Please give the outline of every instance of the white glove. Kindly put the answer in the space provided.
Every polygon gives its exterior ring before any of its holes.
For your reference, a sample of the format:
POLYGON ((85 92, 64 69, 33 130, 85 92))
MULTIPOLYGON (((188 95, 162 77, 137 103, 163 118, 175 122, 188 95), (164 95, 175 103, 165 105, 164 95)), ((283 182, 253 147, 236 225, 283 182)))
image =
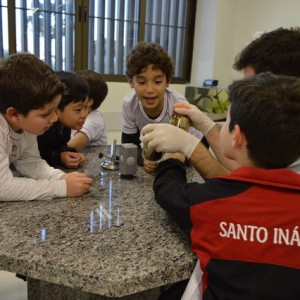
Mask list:
POLYGON ((187 108, 188 109, 182 108, 176 108, 176 104, 174 105, 174 109, 176 113, 188 116, 190 119, 192 123, 194 128, 202 132, 205 137, 206 135, 215 124, 209 117, 194 105, 193 105, 186 103, 180 103, 181 106, 186 106, 187 108))
POLYGON ((141 141, 146 144, 148 144, 149 149, 154 149, 158 152, 168 152, 172 153, 179 152, 186 156, 185 157, 189 159, 200 140, 193 135, 179 128, 169 124, 149 124, 144 126, 141 132, 143 136, 141 137, 141 141))

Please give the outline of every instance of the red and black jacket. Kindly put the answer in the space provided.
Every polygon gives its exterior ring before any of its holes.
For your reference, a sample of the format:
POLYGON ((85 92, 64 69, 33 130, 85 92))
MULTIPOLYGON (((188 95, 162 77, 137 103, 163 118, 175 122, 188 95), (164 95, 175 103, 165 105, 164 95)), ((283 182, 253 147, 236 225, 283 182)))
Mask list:
POLYGON ((202 280, 203 299, 207 300, 226 299, 235 300, 300 299, 300 175, 286 169, 268 170, 253 168, 240 168, 234 171, 229 175, 213 178, 205 183, 187 183, 185 166, 177 160, 170 159, 159 164, 154 183, 155 196, 157 201, 190 236, 192 250, 199 259, 203 273, 202 280))

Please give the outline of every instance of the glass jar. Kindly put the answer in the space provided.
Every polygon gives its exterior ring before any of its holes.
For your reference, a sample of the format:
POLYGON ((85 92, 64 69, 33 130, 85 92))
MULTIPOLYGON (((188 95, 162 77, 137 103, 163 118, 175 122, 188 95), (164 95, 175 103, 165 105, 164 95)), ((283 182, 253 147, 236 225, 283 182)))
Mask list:
MULTIPOLYGON (((191 121, 190 120, 187 116, 179 114, 174 111, 173 110, 173 115, 172 115, 169 123, 184 130, 188 132, 189 129, 191 125, 191 121)), ((173 107, 176 108, 181 108, 188 109, 188 108, 182 105, 177 105, 173 107)))
POLYGON ((154 150, 156 149, 149 149, 147 144, 144 144, 143 146, 142 155, 144 159, 148 162, 153 164, 157 164, 161 159, 164 153, 162 152, 158 152, 154 150))

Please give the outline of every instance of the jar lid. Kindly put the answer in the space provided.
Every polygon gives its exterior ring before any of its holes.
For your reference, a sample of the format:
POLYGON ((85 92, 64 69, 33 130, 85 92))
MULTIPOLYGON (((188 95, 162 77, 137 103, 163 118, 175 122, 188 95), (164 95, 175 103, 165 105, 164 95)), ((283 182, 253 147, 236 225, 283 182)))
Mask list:
POLYGON ((190 108, 185 106, 181 104, 176 104, 173 106, 173 110, 176 108, 181 108, 190 110, 190 108))
POLYGON ((180 108, 189 109, 190 111, 190 108, 183 105, 179 103, 180 104, 174 104, 173 107, 173 113, 174 113, 178 114, 175 112, 175 108, 180 108))

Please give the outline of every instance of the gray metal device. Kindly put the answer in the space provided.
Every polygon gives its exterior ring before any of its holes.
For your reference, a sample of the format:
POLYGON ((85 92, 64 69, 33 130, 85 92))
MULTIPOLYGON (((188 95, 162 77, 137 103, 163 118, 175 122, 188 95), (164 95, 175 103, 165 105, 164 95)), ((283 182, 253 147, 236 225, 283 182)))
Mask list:
POLYGON ((119 154, 119 169, 121 178, 129 179, 134 177, 134 173, 135 175, 137 171, 137 145, 136 145, 132 143, 125 143, 120 145, 119 154))

